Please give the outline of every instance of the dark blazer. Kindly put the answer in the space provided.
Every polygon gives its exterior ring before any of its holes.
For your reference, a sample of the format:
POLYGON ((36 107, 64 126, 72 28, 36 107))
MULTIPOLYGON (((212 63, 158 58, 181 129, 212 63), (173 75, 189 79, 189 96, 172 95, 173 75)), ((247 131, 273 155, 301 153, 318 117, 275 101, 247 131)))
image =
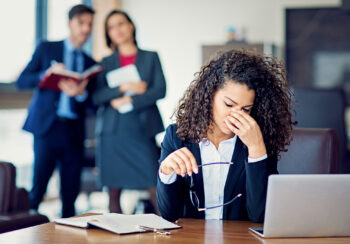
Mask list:
MULTIPOLYGON (((165 80, 159 58, 157 53, 138 49, 135 64, 142 80, 147 82, 147 90, 144 94, 132 96, 134 110, 139 111, 140 121, 144 125, 147 136, 152 137, 165 129, 158 109, 156 103, 157 100, 164 97, 166 92, 166 87, 165 80)), ((101 62, 101 64, 105 69, 98 75, 94 94, 92 98, 94 104, 100 106, 97 112, 96 131, 98 134, 103 133, 112 133, 117 127, 117 118, 119 113, 110 105, 110 100, 116 98, 123 96, 123 93, 119 92, 119 87, 115 88, 109 88, 106 81, 106 73, 120 67, 119 53, 117 51, 105 58, 101 62)))
MULTIPOLYGON (((32 133, 36 136, 44 135, 51 127, 55 119, 60 93, 59 91, 40 89, 38 87, 41 75, 50 67, 52 60, 63 63, 64 41, 52 42, 45 42, 47 41, 39 43, 30 61, 20 75, 16 83, 17 88, 21 90, 30 89, 34 89, 34 93, 30 105, 27 118, 23 127, 23 129, 32 133)), ((84 70, 90 67, 96 63, 94 60, 83 53, 84 59, 84 70)), ((82 119, 84 112, 83 106, 85 102, 83 103, 77 103, 77 106, 80 123, 84 124, 82 119)), ((88 89, 93 86, 89 84, 88 89)), ((91 89, 88 93, 91 94, 91 89)))
MULTIPOLYGON (((224 206, 223 213, 223 219, 234 220, 250 220, 256 222, 263 222, 266 198, 268 176, 271 174, 277 174, 277 159, 270 157, 259 162, 251 163, 247 162, 248 156, 248 152, 246 147, 238 137, 232 158, 234 164, 230 166, 224 190, 224 203, 230 200, 239 193, 242 193, 242 197, 238 198, 231 204, 224 206)), ((189 192, 189 177, 186 175, 185 177, 177 176, 177 180, 171 184, 163 184, 158 176, 157 191, 157 201, 159 210, 164 218, 170 221, 174 221, 180 218, 205 218, 204 212, 198 212, 191 202, 189 192)), ((162 143, 162 150, 159 162, 161 163, 169 154, 182 147, 186 147, 192 152, 199 166, 201 163, 199 144, 188 141, 184 142, 176 135, 177 125, 173 124, 167 128, 165 137, 162 143)), ((201 206, 199 207, 204 207, 205 203, 202 172, 199 168, 199 174, 193 174, 195 187, 201 206)))

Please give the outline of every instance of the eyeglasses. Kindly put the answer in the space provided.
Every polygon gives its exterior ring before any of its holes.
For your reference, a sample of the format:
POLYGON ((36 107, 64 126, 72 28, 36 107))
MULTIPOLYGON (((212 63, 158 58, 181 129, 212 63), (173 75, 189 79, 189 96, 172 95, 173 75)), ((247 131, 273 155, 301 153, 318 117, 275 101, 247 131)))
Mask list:
MULTIPOLYGON (((226 205, 230 204, 236 200, 238 198, 242 196, 242 194, 240 193, 234 197, 234 198, 227 202, 223 204, 209 207, 205 208, 200 208, 200 202, 198 197, 194 188, 194 181, 192 176, 190 176, 191 181, 190 184, 189 188, 190 198, 192 205, 197 208, 198 211, 205 211, 209 209, 212 209, 225 206, 226 205)), ((209 163, 198 165, 198 167, 202 167, 212 165, 219 164, 223 164, 232 165, 235 163, 231 162, 212 162, 214 163, 209 163)))

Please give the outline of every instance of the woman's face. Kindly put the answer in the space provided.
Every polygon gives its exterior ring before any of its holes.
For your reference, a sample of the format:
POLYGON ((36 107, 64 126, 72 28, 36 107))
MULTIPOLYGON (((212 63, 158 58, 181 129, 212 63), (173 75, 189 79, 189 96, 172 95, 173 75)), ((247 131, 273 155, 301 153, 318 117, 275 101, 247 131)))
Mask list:
POLYGON ((233 132, 227 127, 224 121, 227 116, 229 115, 231 110, 240 110, 248 114, 250 114, 254 102, 255 96, 255 91, 248 89, 247 85, 238 83, 231 80, 228 80, 224 86, 224 87, 217 91, 214 96, 213 103, 213 119, 214 121, 213 126, 214 132, 222 133, 229 136, 233 136, 233 132))
POLYGON ((111 40, 114 45, 119 45, 124 44, 130 42, 134 42, 133 37, 134 25, 129 22, 123 14, 114 14, 108 19, 107 24, 108 34, 111 40))

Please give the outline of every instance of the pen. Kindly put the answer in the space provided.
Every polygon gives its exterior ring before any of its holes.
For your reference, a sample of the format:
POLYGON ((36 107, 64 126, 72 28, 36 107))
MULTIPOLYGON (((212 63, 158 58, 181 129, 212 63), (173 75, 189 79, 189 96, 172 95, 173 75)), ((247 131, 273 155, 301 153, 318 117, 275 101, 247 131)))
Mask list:
POLYGON ((163 229, 154 228, 141 225, 137 225, 138 228, 142 230, 147 231, 154 232, 158 234, 169 235, 172 233, 168 231, 166 231, 163 229))

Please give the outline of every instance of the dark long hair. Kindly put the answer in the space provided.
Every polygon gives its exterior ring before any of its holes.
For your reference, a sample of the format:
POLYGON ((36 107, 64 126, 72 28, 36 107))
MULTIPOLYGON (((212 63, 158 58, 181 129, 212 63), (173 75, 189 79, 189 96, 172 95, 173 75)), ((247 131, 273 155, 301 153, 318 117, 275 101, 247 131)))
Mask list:
POLYGON ((112 10, 107 16, 105 20, 104 26, 105 32, 106 43, 109 48, 114 49, 118 49, 118 47, 114 47, 112 44, 112 42, 108 34, 108 21, 110 17, 116 14, 120 14, 124 16, 127 20, 127 21, 133 25, 134 29, 133 34, 134 43, 137 47, 136 33, 136 29, 135 25, 127 13, 123 11, 119 10, 112 10))
POLYGON ((248 89, 253 89, 255 93, 254 105, 250 114, 256 121, 260 127, 269 156, 279 156, 281 151, 286 151, 285 146, 289 144, 292 138, 292 109, 293 95, 289 88, 287 83, 285 69, 283 63, 275 58, 261 55, 244 50, 233 50, 222 53, 201 68, 200 72, 196 74, 196 78, 192 82, 182 98, 175 113, 177 126, 178 126, 177 135, 183 140, 192 140, 197 143, 208 136, 207 134, 213 121, 213 110, 212 106, 215 93, 220 89, 224 87, 227 82, 234 82, 247 85, 248 89))

